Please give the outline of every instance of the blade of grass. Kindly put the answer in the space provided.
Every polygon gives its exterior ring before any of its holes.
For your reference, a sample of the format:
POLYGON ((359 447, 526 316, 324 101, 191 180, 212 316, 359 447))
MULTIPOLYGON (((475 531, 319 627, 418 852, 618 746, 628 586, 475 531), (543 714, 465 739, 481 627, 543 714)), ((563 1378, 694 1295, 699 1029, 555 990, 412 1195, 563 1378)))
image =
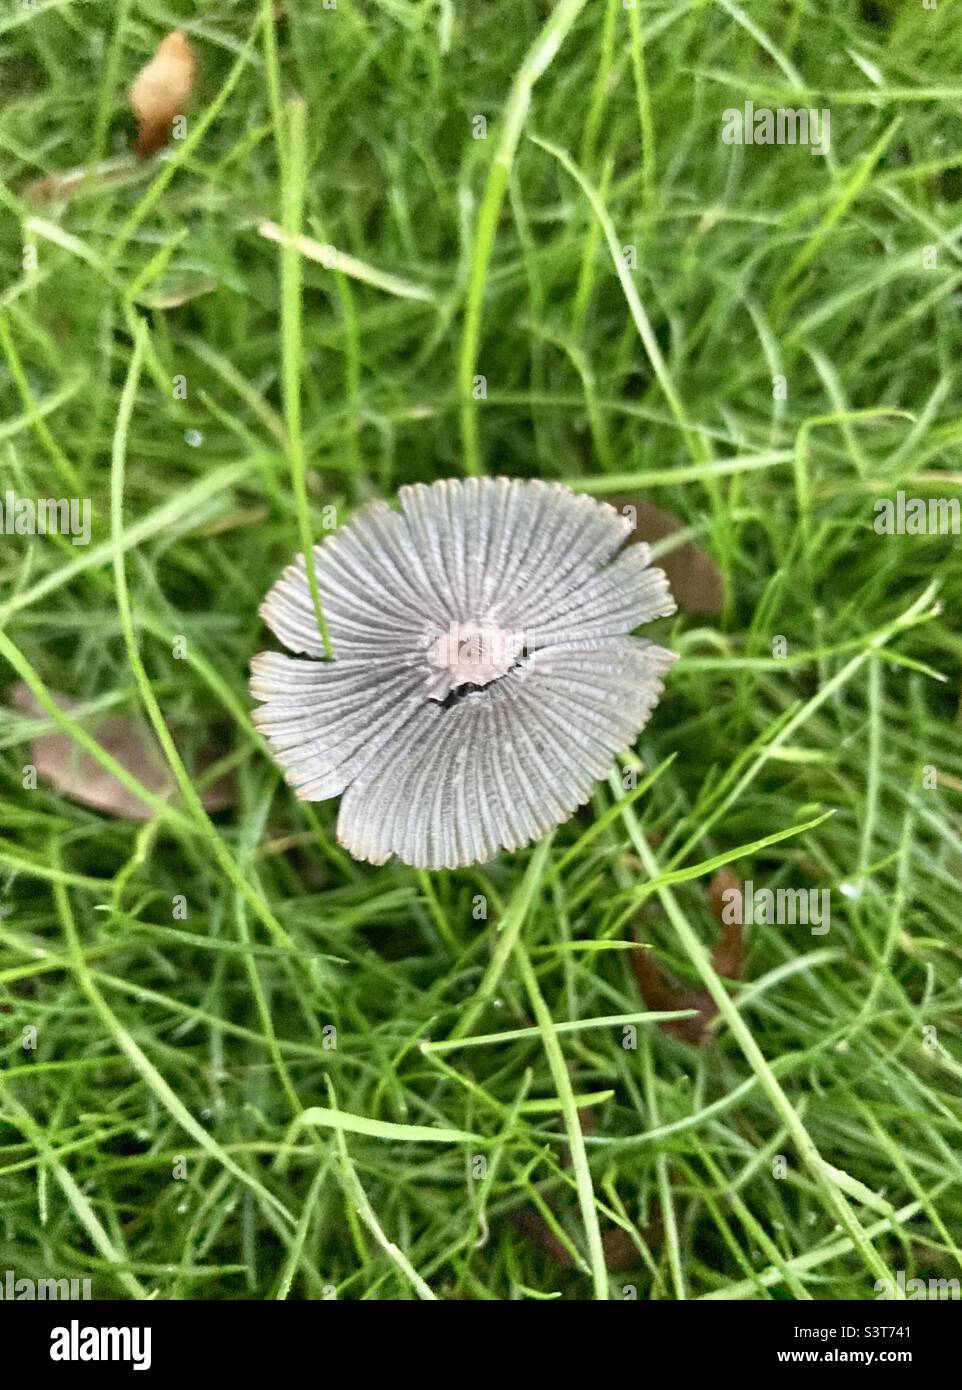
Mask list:
POLYGON ((470 476, 482 473, 476 404, 473 393, 474 378, 478 361, 483 300, 497 227, 516 152, 531 103, 534 86, 553 61, 588 0, 559 0, 535 42, 528 51, 517 73, 505 105, 498 144, 488 172, 474 234, 458 372, 464 469, 470 476))

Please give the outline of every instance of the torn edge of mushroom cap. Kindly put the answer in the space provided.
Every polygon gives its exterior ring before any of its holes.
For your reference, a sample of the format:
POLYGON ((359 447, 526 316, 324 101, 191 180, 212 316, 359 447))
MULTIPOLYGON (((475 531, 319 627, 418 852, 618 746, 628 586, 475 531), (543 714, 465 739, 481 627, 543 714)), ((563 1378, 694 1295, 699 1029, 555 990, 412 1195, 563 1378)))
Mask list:
MULTIPOLYGON (((662 678, 677 654, 631 634, 636 627, 676 611, 667 580, 644 544, 625 545, 631 524, 608 504, 542 480, 481 478, 412 485, 399 490, 399 510, 372 501, 314 548, 316 570, 336 659, 331 663, 265 652, 252 660, 251 695, 262 703, 252 716, 300 798, 316 801, 343 794, 337 825, 338 840, 354 857, 380 865, 393 855, 417 868, 463 867, 530 844, 575 813, 641 732, 663 691, 662 678), (439 669, 436 643, 448 632, 480 644, 480 665, 472 682, 462 647, 439 669), (483 643, 495 631, 505 639, 494 665, 483 643)), ((271 588, 259 611, 287 649, 315 658, 324 653, 301 555, 271 588)))

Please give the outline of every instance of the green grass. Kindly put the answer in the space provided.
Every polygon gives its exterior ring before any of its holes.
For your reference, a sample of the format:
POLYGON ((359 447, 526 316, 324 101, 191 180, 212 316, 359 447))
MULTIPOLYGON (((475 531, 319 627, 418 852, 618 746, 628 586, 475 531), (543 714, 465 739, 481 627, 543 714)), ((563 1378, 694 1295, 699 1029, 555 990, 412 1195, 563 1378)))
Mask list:
POLYGON ((0 493, 90 497, 93 541, 3 536, 0 555, 0 694, 25 679, 44 713, 0 713, 0 1268, 35 1277, 91 1276, 97 1298, 612 1298, 873 1299, 879 1277, 962 1278, 962 1060, 960 538, 875 534, 879 496, 962 497, 958 364, 962 355, 962 8, 850 0, 639 0, 504 1, 374 0, 274 5, 41 2, 0 15, 0 393, 0 493), (336 805, 294 801, 249 719, 248 659, 272 642, 256 612, 265 591, 308 537, 403 483, 476 472, 556 478, 601 497, 633 492, 679 517, 693 538, 724 572, 727 601, 719 618, 681 614, 657 630, 682 656, 636 754, 583 812, 538 846, 456 874, 354 864, 335 843, 336 805), (86 810, 45 781, 23 787, 30 738, 60 728, 137 790, 95 738, 103 713, 133 717, 160 739, 180 793, 137 824, 86 810), (68 201, 30 201, 33 180, 124 156, 134 132, 123 92, 166 30, 186 26, 201 64, 188 135, 159 160, 80 185, 68 201), (709 959, 719 934, 707 883, 724 864, 760 885, 829 888, 832 930, 755 925, 740 984, 722 985, 709 959), (666 1035, 639 994, 628 955, 636 930, 685 990, 707 990, 720 1010, 713 1043, 700 1049, 666 1035), (744 103, 831 109, 831 152, 722 144, 722 111, 744 103), (210 745, 238 788, 230 810, 206 812, 198 770, 210 745), (290 243, 300 234, 339 251, 331 269, 290 243), (84 703, 69 716, 50 697, 61 690, 84 703))

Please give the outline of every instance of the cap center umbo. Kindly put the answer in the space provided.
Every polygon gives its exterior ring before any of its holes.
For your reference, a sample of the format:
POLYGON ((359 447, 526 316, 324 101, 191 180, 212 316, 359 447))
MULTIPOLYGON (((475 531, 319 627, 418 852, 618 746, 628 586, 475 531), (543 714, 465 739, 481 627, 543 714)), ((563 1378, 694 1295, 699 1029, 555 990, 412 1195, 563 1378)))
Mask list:
POLYGON ((448 630, 428 639, 427 658, 429 666, 428 689, 430 698, 447 703, 454 692, 469 693, 464 687, 483 687, 502 677, 519 664, 525 653, 525 642, 523 633, 503 628, 495 624, 483 623, 452 623, 448 630))

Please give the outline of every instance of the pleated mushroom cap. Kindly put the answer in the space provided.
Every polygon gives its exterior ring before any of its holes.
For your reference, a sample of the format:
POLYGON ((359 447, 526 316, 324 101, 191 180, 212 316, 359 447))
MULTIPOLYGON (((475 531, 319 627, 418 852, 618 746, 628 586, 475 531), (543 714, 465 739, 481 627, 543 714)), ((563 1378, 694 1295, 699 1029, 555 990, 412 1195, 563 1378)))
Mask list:
MULTIPOLYGON (((314 549, 316 573, 335 656, 333 663, 264 652, 252 661, 251 696, 262 703, 252 716, 300 799, 314 801, 342 795, 337 827, 338 841, 356 858, 382 865, 393 855, 415 868, 451 868, 480 863, 539 839, 588 801, 595 785, 635 741, 657 702, 674 653, 631 634, 634 628, 676 610, 664 573, 651 566, 647 545, 625 545, 631 524, 605 503, 540 480, 470 478, 401 488, 399 511, 372 501, 314 549)), ((301 555, 269 591, 260 612, 286 649, 311 659, 325 655, 301 555)))

